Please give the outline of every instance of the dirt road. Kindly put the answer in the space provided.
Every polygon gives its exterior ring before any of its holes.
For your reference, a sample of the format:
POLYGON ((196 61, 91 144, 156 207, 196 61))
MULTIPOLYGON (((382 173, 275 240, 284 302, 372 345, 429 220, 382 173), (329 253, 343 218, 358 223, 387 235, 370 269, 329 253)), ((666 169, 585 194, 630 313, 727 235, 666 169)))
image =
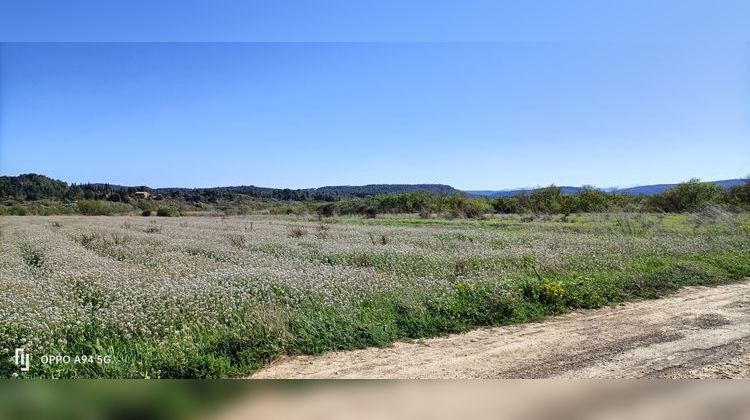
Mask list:
POLYGON ((252 378, 638 378, 643 377, 698 378, 750 378, 750 279, 740 283, 712 288, 698 287, 687 288, 663 299, 630 303, 614 307, 576 312, 552 318, 540 323, 481 329, 466 333, 408 343, 397 343, 391 347, 327 353, 322 355, 283 358, 255 374, 252 378))

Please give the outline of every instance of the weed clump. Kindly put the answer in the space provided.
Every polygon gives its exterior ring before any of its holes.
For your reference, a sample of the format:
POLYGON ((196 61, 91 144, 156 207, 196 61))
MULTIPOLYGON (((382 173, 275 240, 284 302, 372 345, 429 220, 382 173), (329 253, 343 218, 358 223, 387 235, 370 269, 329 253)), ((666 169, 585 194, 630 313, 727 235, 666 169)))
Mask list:
POLYGON ((156 225, 155 221, 152 221, 150 225, 144 229, 145 234, 146 233, 153 234, 161 234, 164 228, 160 225, 156 225))
POLYGON ((320 223, 317 227, 316 237, 319 239, 328 239, 329 237, 329 228, 326 224, 322 223, 320 223))
POLYGON ((297 226, 291 226, 289 230, 289 236, 293 238, 299 238, 304 237, 307 233, 307 232, 304 228, 297 226))
POLYGON ((95 233, 85 233, 83 232, 74 237, 74 240, 80 244, 85 247, 87 247, 99 236, 95 233))
POLYGON ((227 236, 228 240, 228 241, 233 247, 238 248, 244 248, 245 246, 246 241, 244 236, 239 234, 231 234, 227 236))
POLYGON ((389 243, 389 239, 387 235, 386 234, 374 235, 372 233, 368 233, 368 236, 370 240, 373 245, 386 245, 389 243))
POLYGON ((28 243, 23 243, 20 247, 21 256, 25 264, 30 268, 39 269, 43 267, 45 263, 45 255, 43 250, 33 245, 28 243))

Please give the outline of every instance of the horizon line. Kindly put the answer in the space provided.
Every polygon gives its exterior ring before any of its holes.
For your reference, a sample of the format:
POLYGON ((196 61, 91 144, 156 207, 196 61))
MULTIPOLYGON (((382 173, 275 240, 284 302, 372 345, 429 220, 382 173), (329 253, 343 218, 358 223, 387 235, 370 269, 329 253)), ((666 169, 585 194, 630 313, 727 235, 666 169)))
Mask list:
POLYGON ((644 184, 637 184, 615 185, 601 187, 588 183, 577 185, 551 183, 546 185, 542 185, 494 189, 458 188, 448 183, 432 182, 394 183, 339 184, 332 184, 313 187, 305 187, 297 188, 261 186, 253 184, 243 184, 201 187, 192 186, 192 187, 181 186, 153 187, 147 184, 122 184, 106 182, 72 182, 40 173, 30 172, 14 175, 0 174, 0 177, 17 177, 25 175, 40 175, 54 180, 63 182, 69 185, 79 185, 96 184, 111 185, 125 187, 138 187, 142 186, 153 190, 162 189, 209 189, 222 188, 245 187, 265 188, 268 189, 311 190, 334 187, 357 187, 391 185, 402 185, 413 186, 417 185, 446 186, 462 192, 502 192, 531 190, 549 187, 552 186, 564 188, 564 187, 581 188, 585 186, 590 186, 596 189, 605 191, 610 190, 619 190, 647 186, 672 185, 686 182, 695 179, 705 183, 713 183, 717 182, 750 179, 750 175, 722 179, 710 180, 705 180, 695 177, 686 180, 671 182, 659 182, 644 184))

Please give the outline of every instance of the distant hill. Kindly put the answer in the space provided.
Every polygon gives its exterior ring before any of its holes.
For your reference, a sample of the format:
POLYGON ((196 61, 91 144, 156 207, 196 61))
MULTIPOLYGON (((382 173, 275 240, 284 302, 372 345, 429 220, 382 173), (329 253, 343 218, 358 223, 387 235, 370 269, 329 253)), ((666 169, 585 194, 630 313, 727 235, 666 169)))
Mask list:
MULTIPOLYGON (((475 196, 481 196, 494 198, 495 197, 511 197, 522 194, 529 194, 535 189, 531 188, 526 188, 522 189, 498 190, 497 191, 489 190, 479 190, 465 191, 467 194, 475 196)), ((562 194, 574 194, 578 193, 582 189, 579 187, 561 186, 562 194)))
POLYGON ((269 198, 285 200, 295 200, 299 201, 312 200, 331 201, 342 198, 351 197, 364 197, 382 194, 399 193, 418 191, 423 191, 436 194, 445 194, 464 193, 454 188, 446 185, 436 184, 373 184, 361 186, 326 186, 317 188, 297 189, 289 189, 247 186, 220 187, 208 188, 158 188, 150 190, 157 195, 173 196, 176 194, 188 197, 195 194, 212 196, 217 195, 224 197, 235 195, 242 195, 260 198, 269 198))
MULTIPOLYGON (((670 189, 674 188, 677 184, 656 184, 652 185, 640 186, 621 189, 614 189, 613 192, 629 195, 653 195, 660 194, 670 189)), ((728 180, 723 180, 710 182, 725 188, 730 188, 743 185, 747 180, 742 179, 732 179, 728 180)))
MULTIPOLYGON (((674 188, 677 184, 655 184, 625 188, 606 188, 601 190, 611 193, 629 195, 633 196, 644 195, 648 196, 660 194, 670 189, 674 188)), ((498 191, 488 190, 480 190, 464 191, 469 195, 489 197, 510 197, 522 194, 529 194, 534 190, 528 187, 523 189, 497 190, 498 191)), ((742 185, 747 181, 743 179, 728 179, 730 180, 709 181, 712 183, 720 186, 724 188, 730 188, 742 185)), ((581 187, 566 186, 562 186, 562 194, 577 194, 581 189, 581 187)))
POLYGON ((451 186, 438 184, 375 184, 360 186, 328 186, 317 188, 295 189, 259 187, 253 185, 204 188, 150 188, 146 186, 127 186, 102 183, 70 184, 38 174, 24 174, 17 176, 0 176, 0 199, 31 200, 51 199, 56 200, 73 200, 85 198, 106 199, 117 201, 123 200, 137 191, 150 191, 154 197, 181 198, 191 202, 205 201, 214 202, 220 199, 229 200, 245 197, 268 199, 304 201, 308 200, 333 201, 343 198, 362 197, 383 194, 422 191, 437 194, 465 194, 451 186))
MULTIPOLYGON (((460 194, 489 197, 509 197, 533 192, 532 188, 504 190, 480 190, 460 191, 448 185, 438 184, 374 184, 358 186, 326 186, 317 188, 297 189, 273 188, 252 186, 235 186, 204 188, 150 188, 146 186, 125 186, 102 183, 72 184, 37 174, 24 174, 17 176, 0 176, 0 199, 6 200, 11 199, 29 201, 47 199, 58 200, 97 199, 107 199, 111 201, 125 201, 137 191, 150 191, 154 197, 181 199, 190 202, 215 202, 219 200, 232 200, 245 197, 278 200, 310 201, 334 201, 345 198, 358 197, 362 198, 374 195, 420 191, 443 195, 460 194)), ((635 196, 660 194, 676 186, 678 184, 656 184, 619 189, 615 188, 602 189, 607 192, 635 196)), ((718 180, 713 183, 726 188, 742 185, 747 181, 743 179, 718 180)), ((582 187, 562 186, 562 194, 577 194, 582 187)))
POLYGON ((416 191, 423 191, 437 194, 448 195, 463 192, 447 185, 439 184, 370 184, 362 186, 327 186, 314 189, 317 193, 333 193, 351 196, 363 197, 380 194, 397 193, 406 193, 416 191))

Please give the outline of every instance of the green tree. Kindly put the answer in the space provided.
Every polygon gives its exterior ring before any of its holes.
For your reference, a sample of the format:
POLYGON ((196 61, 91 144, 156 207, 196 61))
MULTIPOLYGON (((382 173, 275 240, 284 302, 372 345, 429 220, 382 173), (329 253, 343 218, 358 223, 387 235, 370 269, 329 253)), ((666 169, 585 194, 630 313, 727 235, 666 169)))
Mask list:
POLYGON ((561 202, 561 188, 551 184, 549 187, 540 188, 533 190, 529 197, 530 206, 533 212, 540 213, 554 214, 560 212, 562 207, 561 202))
POLYGON ((750 207, 750 177, 745 179, 744 185, 736 186, 730 189, 727 194, 727 200, 735 205, 746 207, 750 207))
POLYGON ((518 198, 514 197, 496 197, 492 202, 492 207, 496 213, 505 214, 512 214, 521 212, 521 207, 518 198))
POLYGON ((576 202, 576 211, 581 212, 597 212, 606 211, 610 206, 610 202, 612 201, 611 196, 604 192, 591 186, 583 186, 575 196, 576 202))
POLYGON ((704 183, 697 179, 691 179, 690 181, 682 183, 662 194, 651 197, 650 202, 650 206, 654 209, 669 212, 679 212, 699 210, 709 204, 722 202, 721 201, 726 192, 719 186, 712 183, 704 183))

